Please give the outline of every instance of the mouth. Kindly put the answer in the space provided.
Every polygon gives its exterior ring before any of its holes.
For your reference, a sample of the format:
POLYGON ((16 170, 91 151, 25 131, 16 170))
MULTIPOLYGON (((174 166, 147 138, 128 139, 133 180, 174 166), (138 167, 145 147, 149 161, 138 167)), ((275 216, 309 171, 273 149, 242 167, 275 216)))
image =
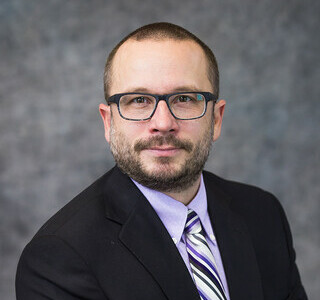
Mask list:
POLYGON ((172 146, 167 145, 163 145, 161 146, 154 146, 144 149, 144 151, 148 152, 155 156, 174 156, 178 152, 182 150, 183 149, 172 146))
POLYGON ((141 140, 137 141, 133 149, 138 153, 142 151, 148 151, 154 153, 158 155, 166 156, 175 154, 176 152, 184 150, 189 153, 193 150, 193 145, 189 140, 177 139, 173 134, 168 136, 155 136, 147 140, 141 140))
POLYGON ((150 150, 157 150, 162 151, 162 150, 164 151, 169 150, 180 149, 174 146, 169 146, 163 145, 161 146, 154 146, 147 148, 150 150))

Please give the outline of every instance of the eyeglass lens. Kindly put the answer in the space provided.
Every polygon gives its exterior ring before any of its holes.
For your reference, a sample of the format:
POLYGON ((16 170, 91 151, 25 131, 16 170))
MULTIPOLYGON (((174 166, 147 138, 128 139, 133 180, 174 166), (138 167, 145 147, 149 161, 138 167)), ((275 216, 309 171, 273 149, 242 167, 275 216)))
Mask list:
MULTIPOLYGON (((190 119, 200 117, 204 113, 206 104, 205 98, 202 94, 196 93, 185 93, 181 94, 175 94, 169 97, 168 102, 171 111, 175 117, 183 119, 190 119)), ((145 119, 149 118, 152 114, 155 108, 156 104, 156 99, 154 96, 141 94, 128 94, 124 95, 120 98, 119 105, 120 111, 123 117, 130 119, 145 119)))

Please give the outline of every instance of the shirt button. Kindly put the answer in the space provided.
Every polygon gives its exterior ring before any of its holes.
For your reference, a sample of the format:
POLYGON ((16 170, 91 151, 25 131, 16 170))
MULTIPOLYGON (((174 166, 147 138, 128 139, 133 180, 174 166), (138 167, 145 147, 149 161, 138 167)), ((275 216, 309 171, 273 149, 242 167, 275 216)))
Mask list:
POLYGON ((177 243, 177 240, 174 236, 172 239, 175 244, 177 243))
POLYGON ((210 234, 210 237, 212 241, 215 241, 216 240, 214 235, 212 234, 210 234))

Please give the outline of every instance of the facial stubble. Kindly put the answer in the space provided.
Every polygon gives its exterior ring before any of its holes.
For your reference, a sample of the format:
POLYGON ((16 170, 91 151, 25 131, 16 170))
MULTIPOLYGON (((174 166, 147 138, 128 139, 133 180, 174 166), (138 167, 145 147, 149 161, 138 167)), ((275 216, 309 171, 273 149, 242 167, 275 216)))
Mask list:
POLYGON ((211 125, 204 133, 200 141, 195 144, 188 140, 177 139, 174 135, 170 134, 163 136, 155 136, 148 139, 141 140, 137 140, 133 146, 127 142, 124 134, 116 129, 112 117, 111 121, 110 144, 110 148, 118 167, 131 178, 143 185, 149 188, 163 192, 179 192, 191 186, 197 181, 201 173, 208 158, 212 144, 213 128, 214 123, 212 119, 211 125), (181 151, 186 151, 189 155, 177 169, 172 167, 174 158, 170 157, 153 157, 156 167, 151 171, 148 171, 141 160, 140 153, 145 149, 155 146, 160 146, 162 145, 169 145, 173 146, 181 151))

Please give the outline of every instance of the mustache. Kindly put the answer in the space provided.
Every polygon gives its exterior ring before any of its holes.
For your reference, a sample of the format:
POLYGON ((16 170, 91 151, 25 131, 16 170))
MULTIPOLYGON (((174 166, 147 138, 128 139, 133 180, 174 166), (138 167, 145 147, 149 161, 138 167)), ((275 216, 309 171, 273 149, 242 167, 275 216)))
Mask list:
POLYGON ((183 149, 188 152, 190 153, 193 149, 193 145, 190 141, 186 140, 182 140, 177 138, 173 135, 168 135, 166 136, 155 136, 145 140, 141 140, 143 139, 137 141, 134 146, 134 150, 139 153, 140 152, 145 149, 147 149, 156 146, 168 145, 177 148, 183 149))

